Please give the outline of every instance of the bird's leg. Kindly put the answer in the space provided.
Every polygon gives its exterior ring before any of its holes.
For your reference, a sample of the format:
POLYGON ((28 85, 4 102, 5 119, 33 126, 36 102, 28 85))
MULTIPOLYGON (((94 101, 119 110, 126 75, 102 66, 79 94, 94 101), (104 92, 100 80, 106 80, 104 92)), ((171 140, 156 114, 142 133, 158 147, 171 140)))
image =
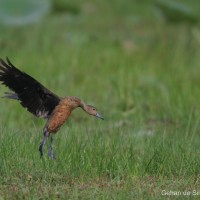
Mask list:
POLYGON ((46 131, 44 131, 44 136, 43 140, 40 145, 39 148, 41 158, 42 157, 44 153, 44 147, 46 143, 47 139, 49 135, 50 134, 46 131))
POLYGON ((54 157, 53 148, 53 135, 51 135, 50 142, 50 144, 48 154, 52 160, 56 157, 54 157))

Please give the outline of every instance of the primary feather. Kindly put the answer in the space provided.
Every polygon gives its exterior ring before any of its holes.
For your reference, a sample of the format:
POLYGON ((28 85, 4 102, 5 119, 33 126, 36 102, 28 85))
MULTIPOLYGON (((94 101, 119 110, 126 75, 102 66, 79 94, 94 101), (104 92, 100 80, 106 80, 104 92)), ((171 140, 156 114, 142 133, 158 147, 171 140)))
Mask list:
POLYGON ((59 103, 60 102, 60 98, 46 88, 36 80, 27 74, 21 71, 14 66, 13 65, 8 58, 6 58, 7 62, 7 63, 2 59, 0 57, 0 81, 11 90, 15 93, 5 93, 5 97, 7 98, 19 100, 22 106, 26 108, 30 112, 38 117, 46 118, 50 116, 50 115, 54 109, 59 103))

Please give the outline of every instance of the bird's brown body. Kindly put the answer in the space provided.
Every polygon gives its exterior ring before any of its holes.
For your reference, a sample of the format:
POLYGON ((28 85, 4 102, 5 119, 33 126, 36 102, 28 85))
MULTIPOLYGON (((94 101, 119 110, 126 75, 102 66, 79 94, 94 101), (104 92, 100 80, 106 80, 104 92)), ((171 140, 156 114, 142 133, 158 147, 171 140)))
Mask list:
POLYGON ((97 112, 96 108, 90 105, 85 104, 83 100, 79 99, 78 97, 70 96, 63 98, 59 97, 46 88, 40 83, 32 77, 16 68, 7 57, 7 63, 2 59, 0 57, 0 82, 6 86, 14 92, 12 93, 6 93, 5 97, 11 99, 18 100, 22 106, 26 108, 30 112, 36 116, 42 118, 47 119, 44 129, 44 138, 39 148, 41 156, 43 155, 44 146, 46 143, 47 139, 51 134, 51 142, 49 150, 49 155, 52 159, 54 158, 53 151, 53 138, 51 133, 56 133, 69 117, 71 113, 75 108, 80 107, 89 114, 97 117, 103 119, 103 117, 97 112))
POLYGON ((57 106, 56 106, 51 115, 47 121, 46 126, 45 124, 45 129, 50 133, 56 133, 65 122, 68 118, 73 110, 76 108, 82 106, 80 98, 74 97, 69 96, 71 97, 66 97, 61 100, 57 106))

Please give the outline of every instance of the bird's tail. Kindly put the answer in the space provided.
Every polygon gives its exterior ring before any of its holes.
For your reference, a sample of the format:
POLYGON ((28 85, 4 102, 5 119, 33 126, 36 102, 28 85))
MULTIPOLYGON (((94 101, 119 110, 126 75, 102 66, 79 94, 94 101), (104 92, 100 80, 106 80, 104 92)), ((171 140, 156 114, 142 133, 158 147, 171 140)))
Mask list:
POLYGON ((17 100, 19 100, 19 98, 17 94, 16 93, 6 92, 5 91, 5 96, 4 94, 3 98, 7 98, 17 100))

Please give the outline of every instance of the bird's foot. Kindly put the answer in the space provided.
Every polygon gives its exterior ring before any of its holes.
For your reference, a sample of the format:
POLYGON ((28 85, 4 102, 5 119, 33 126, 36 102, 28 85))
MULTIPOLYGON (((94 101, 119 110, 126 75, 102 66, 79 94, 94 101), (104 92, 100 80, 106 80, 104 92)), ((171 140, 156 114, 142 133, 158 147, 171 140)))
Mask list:
POLYGON ((41 143, 39 147, 39 148, 40 155, 41 159, 44 153, 43 147, 44 147, 43 143, 41 143))
POLYGON ((53 148, 50 147, 48 153, 48 154, 51 159, 52 160, 56 159, 55 158, 53 151, 53 148))
POLYGON ((45 131, 44 133, 44 137, 42 142, 41 143, 39 147, 40 155, 41 159, 44 153, 44 147, 46 143, 47 139, 49 135, 49 133, 45 131))

